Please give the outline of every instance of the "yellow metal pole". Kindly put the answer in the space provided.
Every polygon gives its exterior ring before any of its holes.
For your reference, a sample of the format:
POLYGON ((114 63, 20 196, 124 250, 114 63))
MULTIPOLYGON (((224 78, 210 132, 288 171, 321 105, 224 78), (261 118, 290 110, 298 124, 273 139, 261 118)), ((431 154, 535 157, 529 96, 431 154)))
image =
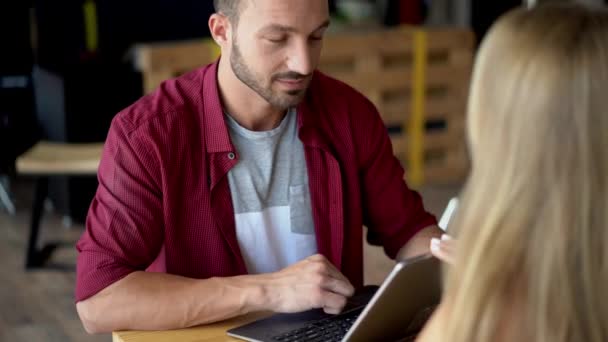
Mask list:
POLYGON ((83 9, 85 29, 85 41, 86 47, 88 52, 93 52, 97 51, 98 47, 98 33, 97 10, 96 3, 92 0, 86 0, 83 5, 83 9))
POLYGON ((208 38, 210 39, 205 39, 204 42, 207 46, 211 54, 212 59, 218 59, 221 54, 221 49, 219 45, 212 39, 208 38))

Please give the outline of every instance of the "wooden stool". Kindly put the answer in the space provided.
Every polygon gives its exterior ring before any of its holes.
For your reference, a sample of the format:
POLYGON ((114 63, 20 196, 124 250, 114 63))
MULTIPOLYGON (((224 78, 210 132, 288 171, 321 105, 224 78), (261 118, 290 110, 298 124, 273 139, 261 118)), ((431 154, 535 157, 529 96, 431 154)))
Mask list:
POLYGON ((38 239, 40 224, 43 212, 43 205, 48 193, 48 179, 53 176, 96 176, 104 143, 84 144, 58 143, 42 141, 17 158, 16 165, 17 175, 36 177, 36 184, 31 216, 30 230, 25 263, 26 269, 41 268, 49 258, 54 250, 59 244, 55 243, 45 244, 42 248, 38 248, 38 239))

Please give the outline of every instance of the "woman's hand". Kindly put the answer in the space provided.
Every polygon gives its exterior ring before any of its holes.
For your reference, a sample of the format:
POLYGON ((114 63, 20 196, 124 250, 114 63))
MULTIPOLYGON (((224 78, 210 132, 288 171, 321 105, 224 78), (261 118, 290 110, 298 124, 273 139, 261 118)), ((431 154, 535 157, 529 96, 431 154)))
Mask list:
POLYGON ((430 248, 432 254, 439 259, 453 266, 455 259, 455 250, 456 240, 452 239, 449 235, 443 233, 441 239, 435 238, 431 239, 430 248))

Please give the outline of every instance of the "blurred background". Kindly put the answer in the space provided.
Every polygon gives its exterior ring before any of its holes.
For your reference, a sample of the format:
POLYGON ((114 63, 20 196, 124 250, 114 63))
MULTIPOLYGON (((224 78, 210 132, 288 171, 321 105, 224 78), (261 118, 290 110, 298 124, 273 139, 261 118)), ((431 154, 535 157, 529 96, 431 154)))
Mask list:
MULTIPOLYGON (((87 336, 77 319, 73 299, 75 254, 74 244, 83 230, 86 213, 97 186, 95 172, 100 150, 114 115, 152 89, 162 80, 214 60, 213 49, 204 39, 209 36, 207 20, 213 9, 212 0, 102 0, 34 1, 0 1, 0 271, 0 341, 111 341, 111 336, 87 336), (178 65, 185 55, 193 61, 178 65)), ((463 127, 470 72, 478 43, 498 16, 516 6, 531 6, 544 1, 488 0, 334 0, 330 2, 333 19, 320 69, 345 81, 364 93, 377 105, 391 135, 397 155, 412 178, 408 180, 422 195, 429 210, 440 216, 450 198, 457 196, 466 176, 468 164, 463 127), (416 32, 424 32, 422 46, 416 32)), ((380 283, 392 266, 380 248, 366 245, 366 283, 380 283)))

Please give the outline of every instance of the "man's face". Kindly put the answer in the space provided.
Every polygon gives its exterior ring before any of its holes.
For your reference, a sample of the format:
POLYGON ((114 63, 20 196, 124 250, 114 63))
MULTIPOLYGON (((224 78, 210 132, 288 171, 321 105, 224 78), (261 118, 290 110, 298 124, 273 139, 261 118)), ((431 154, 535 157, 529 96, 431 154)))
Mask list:
POLYGON ((233 36, 230 52, 230 64, 237 78, 258 94, 275 108, 284 109, 297 105, 303 98, 312 78, 312 74, 318 64, 322 46, 322 39, 329 22, 328 0, 243 0, 245 4, 240 14, 233 36))

